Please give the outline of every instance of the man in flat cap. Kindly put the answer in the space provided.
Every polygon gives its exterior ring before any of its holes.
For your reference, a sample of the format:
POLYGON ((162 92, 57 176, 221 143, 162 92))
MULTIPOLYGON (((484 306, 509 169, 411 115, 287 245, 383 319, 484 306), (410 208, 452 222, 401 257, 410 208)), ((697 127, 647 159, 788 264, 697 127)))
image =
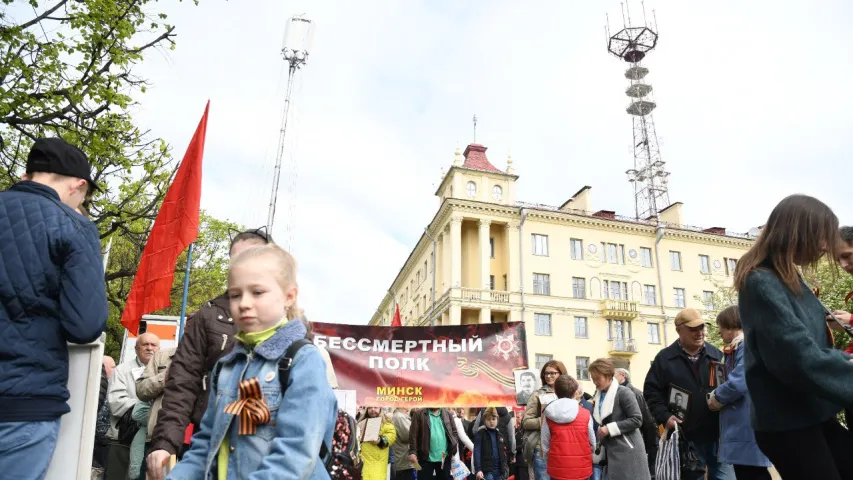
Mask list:
POLYGON ((0 194, 0 334, 4 340, 0 344, 0 453, 0 477, 20 479, 39 479, 44 477, 56 446, 61 416, 69 412, 67 383, 69 370, 67 342, 83 344, 96 340, 105 328, 108 312, 99 237, 95 225, 77 211, 90 193, 97 188, 91 177, 89 160, 82 151, 58 138, 37 139, 28 156, 25 179, 0 194))
POLYGON ((646 377, 643 393, 651 412, 657 423, 671 430, 681 423, 684 437, 696 450, 708 468, 708 480, 735 480, 733 465, 718 462, 719 415, 708 408, 706 397, 715 387, 715 377, 710 374, 712 363, 722 362, 722 352, 712 345, 705 342, 705 321, 698 310, 687 308, 678 313, 674 321, 678 339, 657 354, 646 377), (669 400, 673 385, 690 393, 686 413, 683 421, 676 417, 669 400))

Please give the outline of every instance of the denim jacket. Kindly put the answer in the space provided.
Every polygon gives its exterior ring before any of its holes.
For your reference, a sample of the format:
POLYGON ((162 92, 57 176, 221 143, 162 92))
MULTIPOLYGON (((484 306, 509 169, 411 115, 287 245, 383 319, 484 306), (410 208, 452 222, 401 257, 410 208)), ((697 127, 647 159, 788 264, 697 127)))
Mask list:
POLYGON ((305 337, 306 329, 302 322, 290 321, 267 340, 258 345, 252 353, 243 344, 237 343, 231 352, 220 359, 221 369, 217 384, 212 386, 209 404, 189 450, 168 476, 166 480, 205 480, 215 478, 219 448, 225 436, 229 436, 230 449, 227 478, 218 480, 329 479, 319 453, 324 442, 330 448, 337 415, 337 400, 326 379, 324 360, 314 345, 306 345, 300 349, 293 360, 287 390, 282 397, 278 372, 279 360, 293 342, 305 337), (239 398, 238 382, 253 377, 258 377, 271 418, 269 423, 257 426, 255 435, 238 435, 237 420, 234 415, 223 413, 226 406, 239 398))

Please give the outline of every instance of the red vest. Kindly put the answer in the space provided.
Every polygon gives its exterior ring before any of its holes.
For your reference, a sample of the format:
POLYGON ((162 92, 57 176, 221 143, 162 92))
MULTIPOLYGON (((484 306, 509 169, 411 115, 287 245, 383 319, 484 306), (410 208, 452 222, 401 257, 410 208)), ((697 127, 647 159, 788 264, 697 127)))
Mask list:
POLYGON ((578 415, 573 422, 566 424, 558 424, 547 418, 550 434, 550 448, 547 460, 547 473, 553 480, 586 480, 592 476, 592 453, 588 433, 590 414, 588 410, 579 405, 578 415))

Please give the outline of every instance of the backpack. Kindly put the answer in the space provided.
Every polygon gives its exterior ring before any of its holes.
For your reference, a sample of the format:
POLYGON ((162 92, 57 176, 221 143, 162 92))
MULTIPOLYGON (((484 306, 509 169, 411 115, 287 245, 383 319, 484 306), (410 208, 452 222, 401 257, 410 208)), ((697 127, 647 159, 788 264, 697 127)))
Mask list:
MULTIPOLYGON (((362 480, 362 466, 360 446, 357 436, 357 429, 355 419, 345 411, 339 409, 332 439, 331 453, 327 445, 323 443, 318 454, 322 461, 328 474, 332 480, 362 480)), ((286 391, 292 363, 297 353, 303 346, 313 344, 308 339, 301 339, 292 343, 283 356, 279 361, 278 370, 282 398, 286 391)), ((221 371, 222 365, 217 362, 213 376, 213 386, 218 386, 218 378, 221 371)))

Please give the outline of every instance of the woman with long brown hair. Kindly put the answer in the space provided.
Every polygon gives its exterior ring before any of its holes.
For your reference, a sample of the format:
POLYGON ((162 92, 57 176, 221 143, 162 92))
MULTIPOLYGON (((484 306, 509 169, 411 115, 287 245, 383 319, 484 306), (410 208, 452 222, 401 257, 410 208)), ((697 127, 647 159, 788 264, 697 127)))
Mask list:
POLYGON ((853 467, 847 459, 853 448, 853 436, 836 421, 836 414, 845 406, 853 405, 853 366, 848 355, 834 348, 822 305, 801 278, 799 269, 810 271, 826 256, 834 260, 838 239, 838 219, 828 206, 816 199, 805 195, 793 195, 784 199, 775 207, 755 244, 738 262, 734 282, 739 294, 739 309, 745 337, 744 363, 747 382, 752 401, 751 420, 757 443, 785 480, 811 479, 836 480, 853 478, 853 467))
POLYGON ((530 477, 536 480, 549 480, 546 460, 541 454, 541 420, 542 412, 548 402, 541 396, 549 394, 550 400, 557 400, 554 391, 554 384, 559 376, 568 374, 565 366, 561 361, 550 360, 542 367, 540 376, 542 383, 542 387, 530 396, 522 421, 522 426, 524 430, 523 455, 529 466, 530 477))

